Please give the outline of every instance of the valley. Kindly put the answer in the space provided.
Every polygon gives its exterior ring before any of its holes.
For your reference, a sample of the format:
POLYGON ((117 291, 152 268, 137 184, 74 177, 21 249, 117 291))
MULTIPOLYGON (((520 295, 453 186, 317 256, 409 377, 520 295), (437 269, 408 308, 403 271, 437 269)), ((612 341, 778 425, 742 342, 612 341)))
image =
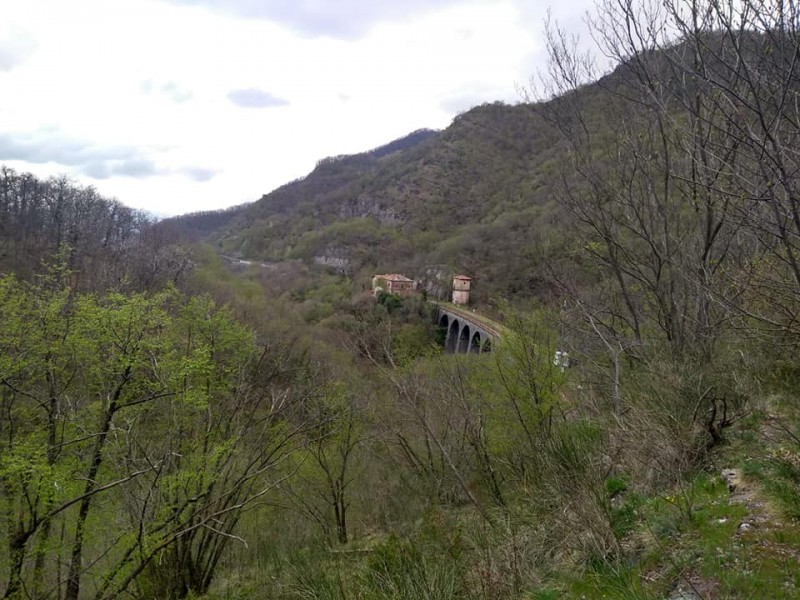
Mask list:
MULTIPOLYGON (((442 130, 420 129, 369 151, 320 159, 308 174, 243 205, 158 219, 64 176, 41 177, 6 166, 0 167, 0 595, 8 599, 553 600, 557 598, 643 600, 800 599, 800 157, 800 15, 796 6, 745 3, 600 3, 593 14, 595 50, 611 62, 600 70, 568 33, 549 21, 544 38, 549 60, 547 74, 516 103, 484 102, 461 113, 442 130)), ((238 102, 288 109, 277 97, 239 89, 238 102)))

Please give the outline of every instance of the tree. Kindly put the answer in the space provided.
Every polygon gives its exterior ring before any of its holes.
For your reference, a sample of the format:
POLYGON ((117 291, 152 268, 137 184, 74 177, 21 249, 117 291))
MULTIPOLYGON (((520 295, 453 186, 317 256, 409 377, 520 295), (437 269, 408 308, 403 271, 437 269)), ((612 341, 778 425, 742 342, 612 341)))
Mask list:
POLYGON ((157 225, 147 213, 126 207, 116 200, 102 197, 94 188, 81 186, 64 176, 42 180, 28 173, 19 173, 7 167, 0 167, 0 270, 16 273, 22 279, 30 280, 41 271, 41 263, 49 263, 59 252, 72 271, 72 286, 77 290, 133 289, 137 291, 158 289, 170 282, 176 283, 192 266, 191 255, 176 244, 179 232, 166 226, 157 225))
POLYGON ((646 0, 606 0, 589 20, 596 51, 613 62, 610 72, 599 72, 592 57, 555 24, 548 24, 549 70, 539 88, 537 110, 559 133, 570 160, 563 170, 559 197, 578 221, 580 240, 575 255, 591 258, 598 276, 593 286, 558 279, 572 312, 573 335, 585 358, 586 400, 603 387, 591 378, 591 368, 604 353, 612 364, 599 369, 614 382, 613 453, 647 426, 654 439, 666 439, 662 470, 673 483, 693 467, 743 413, 747 398, 730 379, 730 344, 754 333, 796 346, 798 310, 795 263, 797 236, 794 221, 797 177, 795 144, 798 124, 794 102, 800 87, 796 71, 798 8, 785 2, 650 2, 646 0))
MULTIPOLYGON (((800 89, 796 60, 798 49, 798 7, 788 2, 668 2, 663 4, 610 0, 601 4, 591 26, 600 51, 618 63, 614 72, 598 81, 597 89, 607 91, 617 134, 612 136, 619 159, 600 161, 590 155, 591 137, 598 138, 598 127, 587 126, 574 93, 552 104, 565 110, 549 113, 570 142, 583 182, 613 201, 604 204, 600 193, 593 193, 591 202, 575 197, 573 205, 607 248, 597 256, 615 273, 636 335, 638 314, 647 309, 631 293, 631 285, 642 285, 655 302, 657 322, 674 345, 684 339, 711 352, 716 334, 732 313, 752 319, 776 333, 796 337, 797 295, 800 278, 797 255, 800 236, 800 207, 797 196, 798 159, 794 151, 800 127, 795 99, 800 89), (626 163, 629 185, 612 185, 626 163), (646 243, 636 252, 630 241, 637 238, 646 243), (654 213, 646 208, 652 197, 654 213), (636 193, 628 198, 625 188, 636 193)), ((599 74, 588 58, 577 53, 563 32, 552 26, 549 37, 551 54, 550 90, 569 93, 599 74)))
MULTIPOLYGON (((32 538, 40 533, 39 550, 47 545, 53 520, 69 518, 74 528, 66 597, 77 597, 87 519, 95 498, 154 467, 129 471, 99 481, 106 454, 106 447, 118 414, 170 394, 152 370, 151 358, 165 352, 165 343, 158 333, 166 317, 159 305, 167 300, 163 296, 150 301, 142 296, 127 298, 113 295, 100 302, 90 296, 76 296, 62 283, 68 273, 61 267, 32 287, 20 284, 12 276, 2 279, 2 312, 5 324, 1 342, 3 361, 0 376, 4 390, 4 419, 5 467, 2 473, 6 508, 17 506, 19 510, 7 512, 9 575, 6 597, 14 597, 23 587, 23 570, 32 538), (77 507, 77 516, 67 516, 73 506, 77 507)), ((39 555, 37 569, 42 569, 39 555)))
POLYGON ((304 451, 294 457, 298 463, 297 476, 285 482, 283 487, 293 504, 305 515, 319 525, 329 541, 335 539, 340 544, 346 544, 350 538, 348 526, 348 513, 352 500, 352 485, 357 476, 359 465, 359 449, 365 441, 364 426, 355 394, 347 390, 343 383, 329 381, 322 386, 317 397, 308 403, 308 410, 314 415, 309 419, 315 425, 307 431, 304 451))
POLYGON ((278 478, 291 474, 280 470, 281 460, 299 445, 305 417, 292 415, 303 402, 302 388, 291 386, 298 365, 285 363, 286 356, 268 345, 258 346, 252 333, 206 298, 184 299, 173 288, 157 294, 91 296, 73 292, 66 284, 71 275, 61 266, 31 285, 7 276, 0 279, 0 363, 2 459, 0 463, 0 511, 4 524, 8 580, 4 597, 57 595, 73 600, 83 593, 84 574, 91 573, 94 598, 111 598, 134 585, 158 597, 183 598, 190 591, 205 592, 228 541, 240 539, 234 532, 242 509, 268 492, 278 478), (159 580, 158 569, 167 569, 170 577, 159 580))

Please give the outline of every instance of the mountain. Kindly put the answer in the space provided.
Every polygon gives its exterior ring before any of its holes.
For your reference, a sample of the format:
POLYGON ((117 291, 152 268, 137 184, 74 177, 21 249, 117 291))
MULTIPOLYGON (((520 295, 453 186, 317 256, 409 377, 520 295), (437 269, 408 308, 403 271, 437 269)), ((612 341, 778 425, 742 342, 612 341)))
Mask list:
MULTIPOLYGON (((298 259, 331 267, 366 285, 374 272, 402 272, 418 279, 443 281, 457 271, 475 278, 474 300, 481 305, 500 296, 520 300, 553 298, 554 269, 564 278, 596 279, 599 269, 581 270, 588 261, 605 270, 614 260, 636 261, 635 257, 658 247, 652 235, 662 231, 666 246, 686 237, 683 220, 675 220, 673 231, 654 227, 645 218, 681 209, 681 202, 705 202, 711 221, 723 218, 725 226, 717 231, 735 241, 733 207, 716 198, 722 172, 740 197, 759 199, 790 171, 779 167, 791 140, 775 142, 780 158, 773 174, 758 172, 761 138, 759 123, 770 124, 786 107, 779 100, 795 92, 790 53, 768 35, 744 35, 735 42, 717 34, 633 55, 601 79, 582 85, 590 77, 564 75, 567 86, 546 103, 508 105, 499 102, 478 106, 456 117, 450 126, 439 132, 421 130, 369 152, 321 159, 312 172, 263 196, 257 202, 221 212, 176 219, 175 223, 192 223, 197 235, 208 238, 227 254, 263 261, 298 259), (747 60, 721 63, 738 47, 747 60), (747 106, 763 106, 764 114, 742 114, 747 106), (740 100, 753 93, 765 96, 748 105, 740 100), (714 99, 721 93, 731 95, 726 105, 714 99), (756 129, 741 128, 744 118, 756 129), (694 61, 699 54, 707 55, 704 63, 694 61)), ((662 268, 652 266, 653 278, 633 264, 618 269, 614 277, 631 276, 636 291, 642 282, 666 295, 662 268)), ((779 221, 765 225, 780 238, 785 228, 779 221)), ((694 222, 698 241, 706 225, 694 222)), ((784 214, 780 198, 775 196, 777 215, 784 214)), ((793 197, 791 180, 780 184, 793 197)), ((752 207, 741 205, 734 208, 745 215, 752 207)), ((793 251, 791 235, 781 242, 793 251)), ((718 260, 705 252, 703 260, 718 260)))
POLYGON ((404 271, 417 278, 432 270, 442 273, 465 272, 477 278, 477 299, 500 294, 541 293, 538 260, 507 261, 510 255, 532 258, 547 241, 549 231, 562 216, 552 197, 551 186, 557 175, 561 153, 555 133, 529 105, 484 104, 460 115, 444 131, 421 130, 365 153, 322 159, 308 176, 285 185, 251 204, 220 212, 190 215, 169 220, 173 224, 214 240, 224 252, 250 259, 273 261, 297 259, 335 266, 350 275, 364 278, 376 271, 404 271))

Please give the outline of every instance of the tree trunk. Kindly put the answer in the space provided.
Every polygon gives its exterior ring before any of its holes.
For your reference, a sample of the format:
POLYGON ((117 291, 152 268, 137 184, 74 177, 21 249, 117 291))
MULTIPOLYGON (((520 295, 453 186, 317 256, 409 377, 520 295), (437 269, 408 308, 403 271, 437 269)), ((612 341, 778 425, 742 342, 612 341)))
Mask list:
POLYGON ((66 589, 65 600, 78 600, 82 570, 82 552, 86 521, 93 500, 97 474, 102 463, 103 457, 103 451, 113 417, 118 408, 118 401, 125 386, 129 379, 131 368, 127 367, 103 416, 99 434, 96 438, 92 454, 92 459, 86 479, 83 498, 80 503, 66 589))

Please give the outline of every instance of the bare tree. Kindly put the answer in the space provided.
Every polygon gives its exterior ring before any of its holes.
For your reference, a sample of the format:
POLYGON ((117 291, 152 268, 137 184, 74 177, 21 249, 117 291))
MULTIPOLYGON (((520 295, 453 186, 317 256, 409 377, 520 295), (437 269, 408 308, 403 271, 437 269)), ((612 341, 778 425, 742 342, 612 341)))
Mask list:
MULTIPOLYGON (((567 95, 543 107, 569 143, 580 182, 566 185, 571 206, 604 247, 597 255, 617 280, 634 334, 638 335, 641 307, 631 296, 631 285, 642 285, 659 310, 653 315, 676 351, 688 346, 711 352, 716 333, 732 313, 753 317, 778 331, 797 333, 798 247, 800 240, 800 207, 798 203, 798 78, 798 7, 788 2, 653 2, 626 0, 607 0, 589 22, 599 50, 619 66, 594 86, 610 100, 604 115, 613 123, 614 157, 602 152, 604 130, 589 122, 584 109, 592 94, 567 95), (644 243, 639 248, 631 243, 638 238, 644 243), (600 136, 600 145, 591 143, 600 136)), ((549 92, 570 92, 599 75, 589 57, 580 55, 562 30, 552 25, 548 36, 551 60, 549 92)))

